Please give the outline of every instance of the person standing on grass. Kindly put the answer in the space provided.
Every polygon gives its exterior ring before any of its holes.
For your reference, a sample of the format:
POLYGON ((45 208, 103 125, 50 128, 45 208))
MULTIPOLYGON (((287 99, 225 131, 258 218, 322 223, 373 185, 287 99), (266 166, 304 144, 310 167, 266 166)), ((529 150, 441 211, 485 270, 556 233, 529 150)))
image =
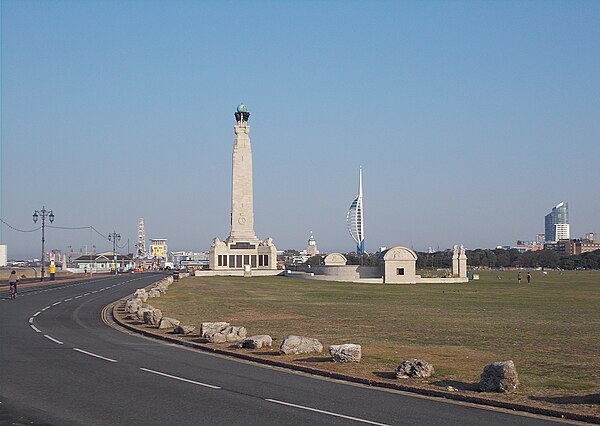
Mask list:
POLYGON ((15 269, 10 273, 9 280, 10 296, 11 300, 16 298, 17 290, 17 284, 18 280, 15 269))
POLYGON ((529 271, 527 274, 527 283, 530 284, 531 280, 531 275, 529 271))
POLYGON ((519 286, 521 284, 521 280, 522 276, 521 277, 521 273, 519 270, 518 275, 518 282, 519 286))

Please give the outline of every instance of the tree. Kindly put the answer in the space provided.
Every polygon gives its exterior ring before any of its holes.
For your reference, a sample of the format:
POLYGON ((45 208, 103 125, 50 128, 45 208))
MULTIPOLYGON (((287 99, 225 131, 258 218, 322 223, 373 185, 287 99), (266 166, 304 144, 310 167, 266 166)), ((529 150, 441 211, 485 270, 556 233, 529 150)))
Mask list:
POLYGON ((571 270, 575 269, 575 263, 574 259, 571 258, 573 257, 566 256, 561 258, 560 259, 559 264, 562 269, 571 270))
POLYGON ((515 248, 511 248, 508 252, 510 257, 510 265, 516 265, 517 260, 520 256, 521 254, 519 250, 515 248))
POLYGON ((315 255, 311 257, 306 261, 306 265, 317 266, 325 264, 323 263, 324 257, 320 255, 315 255))
POLYGON ((525 253, 521 254, 521 256, 517 259, 517 263, 522 267, 530 268, 537 267, 538 265, 538 259, 537 252, 533 251, 526 251, 525 253))
POLYGON ((560 258, 556 251, 552 250, 541 250, 539 256, 539 265, 545 268, 556 268, 559 264, 560 258))
POLYGON ((510 266, 511 262, 510 260, 510 256, 507 250, 501 249, 496 249, 494 252, 496 256, 496 262, 495 266, 500 268, 510 266))

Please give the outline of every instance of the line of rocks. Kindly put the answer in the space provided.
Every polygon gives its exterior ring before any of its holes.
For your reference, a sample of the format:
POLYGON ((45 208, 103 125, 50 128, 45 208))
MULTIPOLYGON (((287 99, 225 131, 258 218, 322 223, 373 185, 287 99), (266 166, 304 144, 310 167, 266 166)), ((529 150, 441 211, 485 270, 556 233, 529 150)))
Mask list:
POLYGON ((196 327, 181 325, 179 320, 172 318, 163 316, 161 310, 154 307, 146 302, 151 298, 156 298, 166 293, 169 287, 173 282, 173 277, 169 276, 157 282, 149 289, 142 288, 135 291, 132 297, 126 300, 125 305, 125 311, 129 314, 129 318, 135 320, 140 321, 151 326, 154 326, 159 329, 173 329, 174 333, 188 334, 194 331, 196 327))
MULTIPOLYGON (((149 289, 137 289, 131 298, 126 301, 125 309, 130 319, 137 320, 160 329, 172 329, 172 333, 188 335, 195 331, 197 327, 190 325, 182 325, 179 320, 163 316, 161 311, 146 303, 149 298, 159 297, 167 291, 169 286, 173 283, 173 276, 161 280, 149 289)), ((270 335, 261 335, 247 336, 246 327, 233 325, 228 322, 219 321, 217 322, 201 322, 199 336, 209 343, 236 343, 238 348, 258 349, 272 346, 273 340, 270 335)), ((493 363, 485 366, 480 376, 479 389, 483 392, 514 392, 519 385, 518 375, 512 360, 493 363)), ((293 355, 315 353, 322 353, 323 345, 317 339, 305 336, 289 335, 283 339, 278 352, 284 355, 293 355)), ((434 366, 425 360, 409 359, 402 362, 395 370, 395 377, 399 379, 430 378, 434 373, 434 366)), ((348 343, 329 346, 329 351, 332 361, 340 363, 353 362, 360 362, 362 355, 362 345, 348 343)), ((457 390, 449 386, 448 391, 457 390)))

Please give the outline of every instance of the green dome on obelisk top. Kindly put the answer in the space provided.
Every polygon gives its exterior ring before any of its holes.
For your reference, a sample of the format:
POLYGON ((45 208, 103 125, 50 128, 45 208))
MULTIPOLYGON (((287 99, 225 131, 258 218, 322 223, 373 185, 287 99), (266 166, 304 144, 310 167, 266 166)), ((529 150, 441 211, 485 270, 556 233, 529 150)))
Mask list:
POLYGON ((247 106, 243 103, 242 103, 237 106, 237 112, 241 113, 243 112, 247 112, 247 106))

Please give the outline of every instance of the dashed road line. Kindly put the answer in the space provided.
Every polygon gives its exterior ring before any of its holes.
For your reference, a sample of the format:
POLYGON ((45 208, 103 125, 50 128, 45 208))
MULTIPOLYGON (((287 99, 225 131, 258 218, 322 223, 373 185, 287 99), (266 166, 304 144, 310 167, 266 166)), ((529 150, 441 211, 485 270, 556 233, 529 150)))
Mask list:
POLYGON ((221 389, 221 387, 216 386, 199 382, 184 378, 157 371, 144 368, 140 368, 141 370, 158 375, 189 383, 206 387, 214 389, 221 389))
POLYGON ((62 301, 60 301, 53 303, 52 306, 56 306, 62 303, 62 301))
POLYGON ((73 298, 68 298, 63 300, 65 301, 63 302, 67 302, 73 300, 73 298))
POLYGON ((77 299, 82 297, 82 295, 77 295, 79 296, 75 296, 74 299, 77 299))
POLYGON ((42 312, 47 310, 50 309, 50 306, 47 306, 42 309, 41 310, 42 312))
POLYGON ((60 341, 46 334, 44 334, 44 338, 45 337, 50 340, 58 344, 63 345, 63 342, 60 341))
POLYGON ((363 423, 381 426, 389 426, 388 424, 376 422, 368 420, 350 416, 340 414, 327 411, 290 403, 285 402, 272 399, 265 399, 266 401, 287 406, 305 410, 315 412, 332 416, 351 420, 363 423))
POLYGON ((77 348, 73 348, 73 350, 91 356, 107 361, 115 363, 119 361, 112 359, 96 354, 77 348))
POLYGON ((30 326, 35 332, 40 333, 41 333, 41 329, 40 331, 34 324, 30 324, 30 326))
POLYGON ((42 311, 40 311, 36 312, 33 316, 33 317, 37 317, 41 312, 42 311))

